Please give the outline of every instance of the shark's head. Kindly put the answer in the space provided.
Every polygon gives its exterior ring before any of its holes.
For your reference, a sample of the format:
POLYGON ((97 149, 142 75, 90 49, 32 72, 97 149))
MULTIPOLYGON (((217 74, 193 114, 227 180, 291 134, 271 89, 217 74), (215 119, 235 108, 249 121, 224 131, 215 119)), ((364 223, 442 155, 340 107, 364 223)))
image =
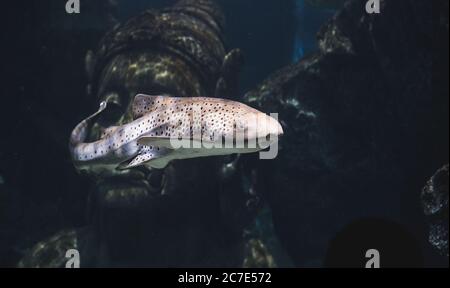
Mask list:
POLYGON ((283 135, 283 129, 278 120, 270 116, 258 111, 254 111, 246 113, 237 120, 236 131, 238 141, 240 136, 242 137, 241 131, 243 131, 244 141, 246 143, 250 146, 256 144, 256 149, 259 150, 264 149, 268 147, 275 142, 278 141, 279 137, 283 135))

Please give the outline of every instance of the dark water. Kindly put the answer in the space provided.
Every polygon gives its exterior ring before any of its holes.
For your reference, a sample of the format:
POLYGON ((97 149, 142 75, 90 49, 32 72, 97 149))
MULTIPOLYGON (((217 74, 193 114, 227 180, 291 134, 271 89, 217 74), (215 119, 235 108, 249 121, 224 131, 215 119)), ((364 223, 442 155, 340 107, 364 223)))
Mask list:
MULTIPOLYGON (((360 256, 354 250, 342 252, 348 242, 359 241, 362 252, 368 243, 385 247, 392 264, 418 266, 448 266, 448 257, 442 256, 428 243, 428 225, 421 208, 420 191, 426 182, 448 159, 448 98, 418 98, 418 100, 390 99, 372 127, 358 127, 351 137, 344 132, 332 140, 347 148, 335 152, 340 155, 323 161, 328 163, 306 174, 287 160, 271 167, 288 167, 267 186, 276 187, 262 195, 262 209, 246 233, 254 233, 262 239, 278 266, 320 267, 326 265, 340 265, 339 259, 360 256), (303 186, 293 195, 276 189, 287 186, 295 187, 305 174, 318 181, 303 186), (374 153, 365 161, 352 161, 366 152, 357 145, 369 145, 374 153), (427 122, 418 123, 416 115, 426 115, 427 122), (392 123, 400 128, 389 130, 392 123), (334 175, 332 181, 326 175, 334 175)), ((173 5, 174 0, 143 0, 123 1, 81 1, 81 15, 68 15, 64 9, 64 1, 45 0, 11 4, 5 15, 7 26, 5 36, 3 73, 5 77, 2 86, 2 135, 0 139, 0 266, 15 266, 37 242, 45 240, 62 230, 93 225, 88 200, 95 188, 91 179, 78 174, 73 167, 67 149, 68 137, 74 125, 94 110, 98 101, 87 96, 86 89, 88 82, 84 67, 86 50, 95 49, 102 36, 118 22, 123 22, 147 9, 159 9, 173 5)), ((244 55, 244 65, 240 73, 237 100, 273 73, 319 51, 317 33, 343 5, 314 7, 302 0, 219 0, 226 19, 224 36, 227 49, 240 48, 244 55)), ((172 259, 176 259, 180 248, 181 266, 202 265, 221 266, 222 262, 190 260, 188 251, 198 249, 195 238, 184 242, 182 234, 173 233, 169 238, 180 237, 177 245, 161 238, 150 244, 160 248, 170 242, 172 259)), ((305 108, 328 107, 322 111, 338 109, 356 122, 365 118, 356 111, 366 111, 366 105, 352 106, 352 102, 342 103, 339 97, 321 101, 305 100, 305 108)), ((373 60, 373 69, 382 69, 387 80, 403 71, 400 54, 398 58, 373 60)), ((413 32, 400 35, 398 40, 431 49, 430 39, 421 39, 421 27, 413 27, 413 32)), ((427 84, 431 81, 431 66, 419 66, 426 60, 403 75, 407 86, 417 70, 427 84)), ((239 245, 240 241, 217 221, 218 235, 229 235, 229 246, 239 245)), ((328 79, 330 74, 325 63, 314 79, 328 79)), ((380 50, 392 51, 399 45, 393 37, 380 50)), ((388 81, 384 89, 393 95, 402 89, 388 81)), ((365 49, 364 37, 356 33, 362 41, 355 40, 356 53, 365 49)), ((296 140, 285 140, 286 151, 295 150, 296 140)), ((169 260, 160 262, 144 262, 144 266, 170 265, 169 260)), ((355 69, 364 65, 363 57, 354 56, 355 69)), ((376 106, 383 101, 371 98, 361 102, 376 106)), ((121 255, 129 252, 125 239, 121 255)), ((345 73, 336 71, 335 82, 345 73)), ((308 157, 293 158, 292 162, 297 163, 308 157)), ((352 94, 343 88, 337 95, 352 94)), ((271 165, 262 169, 266 178, 271 165)), ((202 232, 193 229, 192 234, 199 236, 202 232)), ((336 121, 336 127, 349 125, 336 121)), ((326 120, 335 116, 320 115, 326 120)), ((140 266, 140 260, 130 265, 140 266)), ((448 232, 448 203, 447 199, 447 227, 448 232)), ((237 182, 228 185, 243 186, 237 182)), ((407 87, 416 92, 414 85, 407 87)), ((219 257, 212 254, 203 257, 219 257)), ((430 91, 424 88, 423 95, 430 91)), ((238 265, 223 262, 229 266, 238 265)))

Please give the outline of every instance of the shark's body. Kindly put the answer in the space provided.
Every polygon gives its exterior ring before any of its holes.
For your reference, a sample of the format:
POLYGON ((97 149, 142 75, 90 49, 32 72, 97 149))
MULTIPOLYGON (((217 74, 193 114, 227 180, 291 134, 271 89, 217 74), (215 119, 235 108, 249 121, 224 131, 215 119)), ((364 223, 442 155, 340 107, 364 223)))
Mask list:
POLYGON ((163 168, 172 160, 238 153, 244 153, 255 152, 268 147, 283 131, 278 121, 253 108, 238 102, 223 99, 199 97, 181 97, 151 96, 142 94, 136 96, 133 103, 133 113, 134 121, 119 127, 111 127, 107 129, 105 134, 100 140, 90 143, 85 143, 88 127, 107 107, 107 102, 102 102, 98 111, 84 120, 73 130, 70 141, 70 150, 73 162, 77 168, 82 169, 86 167, 111 168, 127 169, 141 165, 145 165, 155 168, 163 168))

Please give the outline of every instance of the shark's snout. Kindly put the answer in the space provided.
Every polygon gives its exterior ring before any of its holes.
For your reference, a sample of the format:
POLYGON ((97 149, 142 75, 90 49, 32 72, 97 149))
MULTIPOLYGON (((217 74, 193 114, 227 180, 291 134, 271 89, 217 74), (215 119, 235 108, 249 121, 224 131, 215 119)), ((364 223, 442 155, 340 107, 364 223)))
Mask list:
POLYGON ((245 138, 249 141, 256 141, 259 148, 265 148, 269 146, 273 143, 277 141, 278 139, 284 132, 282 127, 278 120, 272 117, 261 112, 253 112, 245 114, 240 120, 241 128, 245 128, 245 138))
POLYGON ((281 125, 278 120, 270 116, 260 112, 252 113, 247 114, 243 117, 243 121, 245 128, 247 131, 247 137, 251 139, 254 138, 258 138, 265 137, 269 135, 273 135, 280 136, 283 134, 283 129, 281 125))
POLYGON ((270 118, 269 120, 270 132, 269 130, 270 135, 273 135, 282 136, 284 133, 283 129, 279 121, 276 119, 272 117, 268 117, 270 118))

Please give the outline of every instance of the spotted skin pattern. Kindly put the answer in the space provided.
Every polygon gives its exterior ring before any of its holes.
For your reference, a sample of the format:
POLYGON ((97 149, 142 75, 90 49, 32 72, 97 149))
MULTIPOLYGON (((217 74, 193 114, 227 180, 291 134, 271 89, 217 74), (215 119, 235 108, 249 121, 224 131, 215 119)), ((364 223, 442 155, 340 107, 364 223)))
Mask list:
MULTIPOLYGON (((121 126, 107 128, 99 140, 89 143, 84 143, 89 125, 106 109, 107 103, 102 103, 99 110, 76 126, 71 135, 70 148, 72 158, 76 166, 80 168, 95 165, 115 165, 120 169, 126 169, 145 164, 155 168, 163 168, 171 160, 213 155, 228 154, 233 151, 215 153, 204 151, 186 152, 174 151, 168 144, 168 139, 180 138, 204 142, 214 143, 226 139, 234 139, 237 130, 248 131, 247 125, 248 115, 256 117, 266 117, 271 123, 275 120, 253 108, 241 103, 224 99, 201 97, 182 97, 152 96, 140 94, 135 97, 132 107, 134 121, 121 126), (159 163, 154 160, 166 158, 159 163)), ((281 134, 282 130, 278 122, 274 122, 272 132, 265 130, 261 134, 281 134)))

